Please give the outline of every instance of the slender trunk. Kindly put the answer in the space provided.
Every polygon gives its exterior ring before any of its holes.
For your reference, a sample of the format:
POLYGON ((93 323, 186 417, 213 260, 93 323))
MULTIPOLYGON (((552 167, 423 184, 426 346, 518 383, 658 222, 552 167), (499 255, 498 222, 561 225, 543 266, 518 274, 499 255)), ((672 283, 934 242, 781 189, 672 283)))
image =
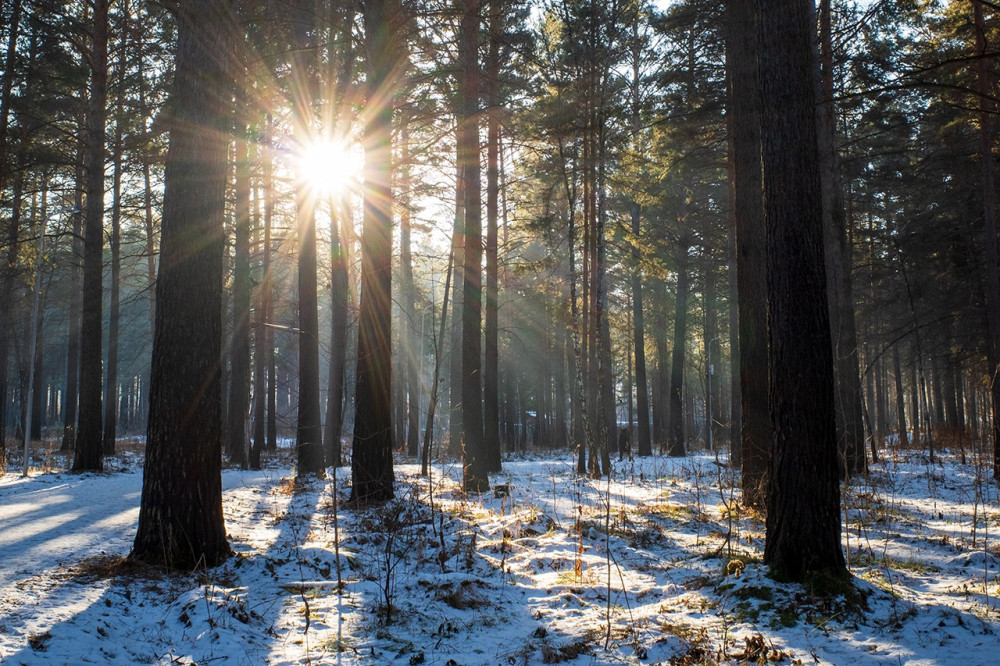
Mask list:
POLYGON ((277 451, 277 382, 276 361, 274 349, 274 332, 270 325, 273 320, 272 255, 272 240, 273 216, 276 199, 273 174, 273 121, 269 115, 267 119, 267 141, 264 148, 265 154, 262 172, 265 202, 264 211, 264 240, 262 260, 262 282, 261 286, 262 318, 264 322, 263 337, 266 372, 266 451, 277 451))
POLYGON ((95 0, 93 7, 93 27, 90 53, 91 84, 87 115, 87 193, 85 219, 81 343, 79 421, 78 436, 73 471, 99 471, 103 469, 102 395, 103 275, 105 135, 107 91, 107 54, 109 0, 95 0))
POLYGON ((118 427, 119 387, 118 377, 120 313, 122 187, 123 167, 123 125, 124 121, 123 108, 127 46, 129 4, 126 0, 121 7, 122 41, 119 45, 119 57, 116 64, 117 84, 115 107, 115 127, 112 145, 113 179, 112 186, 112 213, 110 243, 111 258, 111 282, 109 286, 109 316, 104 408, 103 453, 107 456, 114 454, 118 427))
POLYGON ((839 169, 839 157, 836 144, 836 121, 834 105, 831 0, 820 0, 821 102, 817 107, 818 138, 820 147, 823 202, 824 252, 826 259, 827 283, 836 377, 836 397, 837 429, 841 473, 850 476, 864 473, 866 467, 860 379, 858 367, 858 346, 854 312, 850 249, 847 244, 846 219, 839 169))
POLYGON ((456 190, 455 213, 451 250, 454 256, 452 317, 450 329, 449 403, 449 454, 454 457, 461 457, 463 433, 462 422, 462 398, 461 394, 462 378, 462 326, 464 270, 465 222, 465 179, 463 166, 456 150, 456 190))
POLYGON ((682 456, 686 455, 684 432, 684 413, 683 390, 686 341, 687 305, 689 286, 689 244, 683 238, 677 251, 678 265, 678 276, 675 313, 673 345, 671 363, 669 427, 669 441, 668 456, 682 456))
POLYGON ((400 151, 401 158, 399 187, 400 191, 400 280, 401 304, 403 311, 403 325, 401 329, 401 356, 405 371, 404 393, 407 397, 405 442, 408 455, 417 457, 419 450, 420 380, 418 372, 417 355, 423 353, 417 338, 416 296, 413 280, 411 211, 411 190, 412 186, 410 160, 409 117, 401 120, 400 137, 400 151))
POLYGON ((905 449, 908 445, 908 436, 906 423, 905 402, 900 361, 898 348, 895 344, 893 347, 893 369, 896 395, 897 425, 899 436, 899 445, 905 449))
POLYGON ((487 106, 487 222, 485 250, 486 276, 483 385, 484 443, 489 470, 498 473, 501 469, 501 456, 499 432, 499 402, 498 291, 499 287, 498 260, 499 183, 499 154, 501 145, 500 100, 499 95, 500 41, 504 11, 503 0, 490 0, 489 45, 486 76, 487 106))
POLYGON ((758 74, 757 53, 759 47, 752 3, 745 0, 727 0, 728 28, 727 58, 731 125, 732 131, 733 194, 735 225, 737 287, 739 308, 738 319, 740 406, 742 426, 739 439, 742 461, 742 484, 744 503, 758 510, 764 509, 770 462, 771 430, 767 400, 768 390, 768 352, 766 310, 766 230, 763 216, 762 171, 760 152, 761 110, 757 87, 758 74))
MULTIPOLYGON (((0 82, 0 192, 6 191, 9 173, 7 169, 8 159, 9 122, 11 107, 11 95, 15 78, 18 38, 20 30, 21 0, 13 0, 10 12, 10 24, 3 73, 0 82)), ((7 231, 7 255, 0 277, 0 321, 9 323, 13 300, 14 276, 17 254, 17 225, 12 214, 7 231)), ((9 341, 9 326, 5 324, 0 329, 0 477, 6 471, 7 384, 9 341)))
MULTIPOLYGON (((78 140, 75 166, 74 208, 72 215, 72 223, 73 235, 71 240, 72 258, 70 269, 70 284, 68 332, 66 371, 66 388, 63 401, 64 430, 60 452, 69 453, 75 449, 77 421, 80 326, 81 288, 81 269, 83 253, 82 241, 84 172, 84 142, 82 138, 78 140)), ((84 124, 82 118, 79 124, 81 137, 84 124)))
POLYGON ((992 83, 990 79, 990 61, 987 57, 987 43, 982 0, 972 0, 977 59, 976 63, 977 89, 979 104, 980 165, 982 184, 984 220, 985 248, 984 252, 987 311, 987 356, 990 388, 994 478, 1000 479, 1000 253, 998 249, 998 219, 992 139, 992 109, 989 102, 992 83))
POLYGON ((438 398, 440 382, 440 370, 442 362, 442 355, 441 351, 444 341, 448 311, 449 291, 451 287, 454 262, 454 254, 449 254, 440 322, 440 330, 435 339, 435 362, 428 404, 428 411, 425 428, 421 458, 421 476, 429 476, 430 451, 433 435, 434 421, 438 398))
MULTIPOLYGON (((296 174, 296 227, 299 239, 297 263, 298 361, 298 392, 296 430, 297 475, 301 477, 323 473, 324 466, 319 387, 319 340, 317 280, 316 193, 309 188, 308 174, 302 172, 296 174)), ((292 70, 296 88, 293 92, 296 142, 301 149, 305 149, 313 139, 314 114, 313 107, 316 95, 315 64, 309 54, 316 56, 313 34, 315 16, 311 13, 309 1, 297 4, 293 22, 294 44, 297 50, 292 56, 292 70)))
MULTIPOLYGON (((248 128, 242 119, 244 108, 238 108, 236 113, 235 192, 234 256, 233 273, 233 325, 232 329, 230 385, 228 409, 228 426, 229 450, 231 462, 246 468, 249 462, 246 429, 249 407, 250 371, 250 312, 251 290, 250 247, 251 204, 250 196, 251 158, 248 128)), ((243 103, 241 98, 237 103, 242 107, 243 103)))
POLYGON ((489 488, 488 470, 489 466, 484 446, 482 406, 482 257, 483 253, 482 240, 481 181, 479 131, 479 95, 481 78, 478 60, 479 10, 478 0, 464 0, 460 31, 459 56, 462 68, 461 85, 461 112, 458 129, 459 162, 463 168, 465 187, 465 203, 462 328, 462 348, 461 353, 462 375, 461 391, 462 403, 463 486, 466 490, 483 491, 489 488))

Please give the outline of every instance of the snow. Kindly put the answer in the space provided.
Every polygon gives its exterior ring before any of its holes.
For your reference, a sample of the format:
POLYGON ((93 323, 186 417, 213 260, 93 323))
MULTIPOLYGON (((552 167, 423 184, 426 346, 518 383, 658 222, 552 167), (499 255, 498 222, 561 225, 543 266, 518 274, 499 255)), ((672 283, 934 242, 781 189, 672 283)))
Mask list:
POLYGON ((137 521, 141 484, 141 453, 126 452, 110 461, 110 473, 76 475, 60 471, 66 462, 50 455, 45 470, 21 479, 17 459, 0 482, 0 662, 7 664, 517 664, 742 663, 764 659, 786 663, 1000 664, 1000 604, 997 491, 986 456, 938 453, 934 464, 921 452, 908 449, 872 466, 872 475, 844 487, 844 542, 858 594, 851 598, 812 595, 800 585, 774 581, 760 562, 765 533, 760 519, 741 508, 730 469, 710 454, 615 461, 611 480, 578 478, 569 454, 521 455, 506 460, 489 494, 463 496, 456 483, 461 469, 453 463, 438 463, 429 482, 410 461, 396 460, 397 499, 380 507, 348 508, 349 467, 328 479, 295 483, 288 450, 280 452, 263 471, 223 470, 225 519, 236 556, 215 569, 170 574, 126 561, 137 521))

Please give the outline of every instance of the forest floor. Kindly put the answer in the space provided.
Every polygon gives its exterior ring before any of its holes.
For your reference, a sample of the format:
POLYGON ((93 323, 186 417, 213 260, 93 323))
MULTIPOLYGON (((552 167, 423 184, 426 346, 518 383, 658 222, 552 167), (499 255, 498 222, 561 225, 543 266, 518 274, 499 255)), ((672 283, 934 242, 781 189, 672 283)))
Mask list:
POLYGON ((7 664, 511 664, 646 664, 785 663, 1000 664, 1000 511, 985 459, 943 453, 932 465, 923 451, 887 451, 868 476, 844 487, 844 545, 857 592, 849 597, 816 595, 799 585, 774 581, 761 563, 765 529, 759 517, 741 508, 730 469, 708 454, 615 461, 611 479, 578 478, 568 453, 508 457, 489 494, 464 496, 457 485, 459 466, 438 463, 429 482, 410 461, 397 459, 397 500, 363 511, 346 507, 349 467, 327 480, 296 483, 287 450, 270 459, 265 471, 224 470, 225 522, 236 556, 213 570, 168 574, 125 561, 133 539, 141 489, 141 446, 126 446, 102 474, 69 474, 59 458, 38 449, 39 468, 23 479, 16 458, 0 484, 0 662, 7 664))

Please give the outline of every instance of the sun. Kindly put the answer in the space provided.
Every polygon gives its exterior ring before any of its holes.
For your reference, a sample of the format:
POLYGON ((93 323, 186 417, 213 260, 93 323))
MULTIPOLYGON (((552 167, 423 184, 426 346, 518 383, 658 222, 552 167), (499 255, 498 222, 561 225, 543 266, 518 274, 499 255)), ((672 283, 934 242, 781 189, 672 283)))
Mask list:
POLYGON ((317 139, 303 148, 298 157, 299 175, 318 199, 346 193, 355 188, 360 178, 362 163, 362 159, 358 151, 351 145, 343 141, 331 139, 317 139))

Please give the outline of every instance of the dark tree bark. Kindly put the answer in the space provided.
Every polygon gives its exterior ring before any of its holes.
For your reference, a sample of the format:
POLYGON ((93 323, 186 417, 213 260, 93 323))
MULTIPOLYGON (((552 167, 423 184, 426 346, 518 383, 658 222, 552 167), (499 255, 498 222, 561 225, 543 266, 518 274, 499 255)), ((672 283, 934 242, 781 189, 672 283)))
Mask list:
MULTIPOLYGON (((308 184, 307 174, 298 172, 296 186, 296 225, 299 241, 297 262, 298 342, 299 359, 296 442, 298 477, 320 474, 324 471, 319 385, 319 343, 317 267, 316 216, 317 197, 308 184)), ((292 57, 293 87, 293 113, 296 118, 296 138, 300 148, 307 147, 312 138, 313 106, 315 99, 315 64, 307 54, 316 54, 316 45, 313 36, 315 18, 314 5, 308 0, 298 0, 294 10, 294 51, 292 57)))
MULTIPOLYGON (((8 130, 11 107, 11 96, 14 82, 18 35, 20 31, 21 0, 13 0, 10 12, 10 24, 2 78, 0 78, 0 192, 5 191, 8 179, 9 134, 8 130)), ((12 214, 6 235, 7 247, 6 258, 0 278, 0 322, 9 322, 12 309, 12 301, 17 253, 17 227, 12 214)), ((9 341, 9 326, 5 324, 0 327, 0 477, 6 471, 6 448, 7 384, 9 341)))
POLYGON ((459 161, 463 168, 465 191, 465 216, 462 327, 462 372, 463 486, 468 491, 483 491, 489 488, 488 472, 489 468, 485 449, 482 410, 482 254, 481 175, 479 141, 479 96, 481 76, 478 62, 479 0, 463 0, 459 42, 459 56, 461 64, 460 113, 458 120, 458 139, 459 161))
POLYGON ((120 308, 122 193, 124 119, 125 72, 128 50, 128 2, 123 2, 119 28, 121 35, 116 72, 115 128, 112 143, 113 178, 112 183, 112 214, 110 239, 111 281, 109 288, 109 316, 104 408, 103 451, 105 456, 114 454, 118 427, 119 387, 118 376, 119 354, 120 308))
POLYGON ((757 92, 757 37, 751 2, 744 0, 727 0, 728 24, 727 62, 730 89, 729 96, 732 138, 733 186, 736 244, 737 285, 739 307, 739 372, 742 424, 740 443, 742 458, 742 485, 744 504, 759 510, 764 508, 770 455, 770 424, 767 399, 768 394, 765 247, 766 235, 763 213, 760 148, 760 102, 757 92))
POLYGON ((363 503, 387 500, 394 497, 392 407, 391 336, 392 201, 391 186, 392 150, 391 142, 393 95, 397 86, 400 40, 400 8, 398 0, 366 0, 363 5, 364 40, 368 59, 368 123, 365 134, 364 215, 362 238, 362 264, 352 470, 352 501, 363 503))
POLYGON ((77 440, 73 471, 99 471, 103 469, 102 387, 103 281, 105 126, 107 113, 108 21, 109 0, 94 0, 92 38, 90 52, 91 82, 87 113, 86 206, 84 225, 84 246, 79 409, 77 440))
MULTIPOLYGON (((350 238, 346 230, 341 231, 341 225, 349 223, 350 215, 342 200, 332 202, 331 215, 331 350, 329 362, 329 380, 324 439, 327 464, 337 468, 343 464, 341 438, 343 428, 350 297, 350 281, 348 272, 346 248, 350 238)), ((354 71, 353 66, 354 61, 352 31, 354 24, 354 9, 346 9, 339 30, 339 59, 336 75, 337 89, 342 92, 347 89, 354 71)), ((348 131, 349 109, 342 95, 335 98, 333 115, 337 123, 337 135, 341 136, 348 131)), ((335 58, 331 52, 331 62, 335 58)))
POLYGON ((687 303, 689 287, 689 242, 682 238, 677 249, 678 275, 670 381, 669 398, 670 402, 669 419, 669 439, 668 456, 682 456, 686 455, 684 433, 684 415, 683 386, 686 343, 687 303))
POLYGON ((224 256, 224 208, 233 83, 230 59, 235 26, 228 0, 188 0, 177 5, 178 40, 175 77, 170 103, 170 145, 165 164, 160 263, 157 285, 156 329, 153 346, 147 447, 138 529, 131 558, 178 568, 212 567, 232 554, 226 538, 222 507, 221 457, 222 443, 222 386, 219 360, 222 354, 222 297, 224 256))
POLYGON ((991 87, 989 60, 986 56, 987 48, 986 30, 983 15, 982 0, 972 0, 976 53, 980 56, 976 61, 978 103, 979 107, 980 163, 983 199, 985 247, 984 255, 986 295, 987 353, 991 404, 991 440, 993 444, 993 473, 995 479, 1000 479, 1000 252, 998 248, 998 210, 993 153, 992 114, 993 110, 989 102, 991 87))
POLYGON ((848 576, 841 546, 840 498, 834 406, 834 377, 823 249, 822 192, 815 109, 816 89, 815 17, 811 0, 784 0, 777 5, 757 0, 753 3, 758 24, 762 123, 761 140, 767 244, 769 367, 769 403, 773 436, 772 460, 767 506, 765 562, 796 581, 818 572, 838 577, 848 576))
POLYGON ((486 278, 483 375, 483 408, 484 444, 489 470, 496 473, 501 470, 501 451, 499 431, 499 356, 498 333, 499 278, 498 271, 498 234, 500 178, 499 157, 501 146, 501 114, 499 86, 500 66, 500 41, 505 11, 504 0, 490 0, 489 41, 486 65, 487 123, 487 198, 486 205, 487 217, 485 250, 486 278))

